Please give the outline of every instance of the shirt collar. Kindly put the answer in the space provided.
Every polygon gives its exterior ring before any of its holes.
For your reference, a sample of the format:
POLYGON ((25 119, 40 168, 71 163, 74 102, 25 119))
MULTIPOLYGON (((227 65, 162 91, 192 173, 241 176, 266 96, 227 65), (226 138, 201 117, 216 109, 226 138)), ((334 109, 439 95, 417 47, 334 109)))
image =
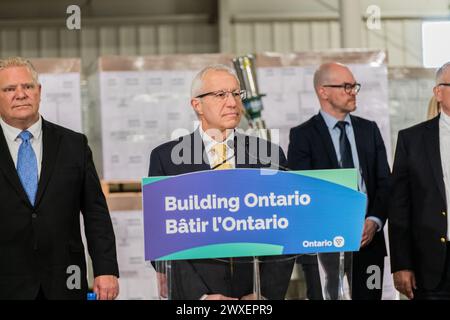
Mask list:
POLYGON ((440 121, 445 127, 450 128, 450 116, 445 113, 446 112, 441 111, 440 116, 440 121))
MULTIPOLYGON (((23 130, 14 127, 7 124, 0 116, 0 124, 5 135, 6 139, 12 142, 16 141, 18 138, 18 136, 23 130)), ((39 139, 42 133, 42 119, 40 115, 39 114, 39 118, 37 122, 36 122, 31 126, 27 129, 32 135, 34 139, 39 139)))
MULTIPOLYGON (((340 121, 328 113, 321 109, 320 111, 319 111, 322 116, 323 117, 326 124, 329 129, 334 129, 338 121, 340 121)), ((351 120, 351 119, 349 114, 347 114, 343 121, 347 122, 351 128, 352 125, 351 120)))
MULTIPOLYGON (((209 153, 213 146, 217 144, 218 144, 218 142, 209 136, 202 128, 201 123, 199 126, 199 131, 202 138, 205 149, 206 152, 209 153)), ((235 134, 233 129, 224 142, 221 142, 226 144, 227 148, 230 148, 230 142, 233 143, 235 134)))

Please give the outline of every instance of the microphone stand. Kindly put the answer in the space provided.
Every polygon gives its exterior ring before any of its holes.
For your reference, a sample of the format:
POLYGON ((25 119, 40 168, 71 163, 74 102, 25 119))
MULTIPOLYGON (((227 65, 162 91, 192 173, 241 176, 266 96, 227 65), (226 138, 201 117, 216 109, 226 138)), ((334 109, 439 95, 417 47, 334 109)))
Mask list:
MULTIPOLYGON (((261 292, 261 285, 260 260, 258 256, 253 256, 253 293, 256 300, 260 300, 265 299, 261 292)), ((245 155, 247 155, 250 161, 250 158, 255 159, 257 164, 259 159, 260 164, 265 164, 257 156, 251 155, 248 149, 249 141, 248 135, 244 137, 245 141, 245 145, 238 143, 238 139, 235 134, 234 139, 234 153, 233 157, 236 157, 236 164, 238 164, 237 160, 238 148, 236 147, 240 146, 244 148, 245 155)), ((273 165, 285 171, 289 171, 290 170, 286 167, 268 160, 266 164, 273 165)), ((244 157, 244 163, 246 163, 245 156, 244 157)), ((268 140, 267 143, 271 143, 268 140)), ((259 139, 261 138, 256 138, 259 139)))

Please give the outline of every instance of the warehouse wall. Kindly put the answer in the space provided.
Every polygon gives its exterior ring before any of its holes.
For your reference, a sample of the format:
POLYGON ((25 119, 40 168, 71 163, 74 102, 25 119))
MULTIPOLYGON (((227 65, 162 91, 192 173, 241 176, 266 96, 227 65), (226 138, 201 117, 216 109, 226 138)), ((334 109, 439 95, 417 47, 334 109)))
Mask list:
MULTIPOLYGON (((239 54, 266 51, 291 52, 340 48, 340 30, 338 18, 338 0, 182 0, 87 0, 83 1, 65 0, 1 0, 0 5, 0 56, 20 55, 31 57, 81 57, 85 67, 93 62, 100 55, 116 54, 125 55, 145 55, 152 54, 229 52, 239 54), (82 28, 73 32, 65 27, 66 9, 69 4, 77 4, 81 7, 82 19, 82 28)), ((389 56, 389 65, 394 66, 422 66, 421 32, 421 22, 426 20, 449 16, 449 0, 416 0, 410 1, 360 0, 361 14, 362 46, 375 49, 387 49, 389 56), (381 28, 372 30, 366 27, 366 10, 369 5, 378 5, 381 11, 381 28)))
MULTIPOLYGON (((334 49, 340 47, 339 7, 339 0, 327 1, 319 1, 271 0, 266 1, 250 0, 243 1, 235 0, 229 0, 229 10, 232 23, 231 32, 230 51, 239 54, 256 51, 272 51, 283 52, 334 49)), ((388 50, 389 66, 422 66, 422 52, 421 23, 425 20, 447 18, 449 14, 449 1, 443 0, 386 1, 382 0, 360 0, 361 14, 362 47, 388 50), (369 29, 366 24, 367 10, 370 5, 375 5, 380 8, 381 18, 381 29, 369 29)))
POLYGON ((177 53, 197 53, 218 52, 217 30, 215 1, 203 0, 144 0, 129 0, 125 1, 109 0, 83 1, 48 0, 42 1, 24 0, 20 1, 2 0, 0 4, 0 56, 20 55, 30 57, 81 57, 85 70, 101 55, 143 55, 177 53), (78 4, 81 8, 81 30, 67 30, 66 25, 67 14, 66 9, 69 4, 78 4))

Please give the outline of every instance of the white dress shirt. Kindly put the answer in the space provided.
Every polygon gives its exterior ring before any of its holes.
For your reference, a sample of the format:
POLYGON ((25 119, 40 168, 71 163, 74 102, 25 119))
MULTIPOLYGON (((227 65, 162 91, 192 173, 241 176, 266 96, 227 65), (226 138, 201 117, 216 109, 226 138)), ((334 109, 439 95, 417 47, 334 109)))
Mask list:
POLYGON ((233 129, 226 139, 226 140, 221 143, 218 142, 209 136, 202 128, 201 123, 199 126, 199 131, 202 138, 203 142, 210 166, 215 163, 217 163, 216 154, 211 151, 213 147, 218 144, 226 144, 226 152, 227 162, 232 166, 230 167, 235 168, 234 145, 234 131, 233 129))
MULTIPOLYGON (((442 111, 440 116, 439 127, 440 150, 441 156, 441 161, 443 173, 443 177, 445 186, 446 197, 447 207, 447 225, 450 226, 450 218, 448 213, 448 209, 450 202, 450 115, 448 115, 442 111)), ((447 231, 447 239, 450 239, 450 229, 448 226, 447 231)))
MULTIPOLYGON (((12 158, 17 169, 18 154, 19 148, 23 140, 18 136, 23 130, 13 127, 9 125, 0 118, 0 124, 2 129, 12 158)), ((32 138, 30 140, 31 145, 35 153, 37 161, 38 173, 38 179, 40 176, 41 171, 42 153, 42 119, 39 115, 39 120, 26 130, 32 134, 32 138)))

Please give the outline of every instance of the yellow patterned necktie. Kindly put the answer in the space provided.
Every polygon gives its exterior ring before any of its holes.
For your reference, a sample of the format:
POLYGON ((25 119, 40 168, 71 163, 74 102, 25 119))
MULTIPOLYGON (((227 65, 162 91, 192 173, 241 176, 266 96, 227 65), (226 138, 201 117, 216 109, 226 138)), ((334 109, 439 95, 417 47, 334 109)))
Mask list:
POLYGON ((215 168, 215 170, 232 169, 232 165, 228 162, 227 157, 227 147, 225 143, 217 143, 212 147, 211 151, 214 157, 215 157, 215 161, 213 163, 212 168, 215 168))

